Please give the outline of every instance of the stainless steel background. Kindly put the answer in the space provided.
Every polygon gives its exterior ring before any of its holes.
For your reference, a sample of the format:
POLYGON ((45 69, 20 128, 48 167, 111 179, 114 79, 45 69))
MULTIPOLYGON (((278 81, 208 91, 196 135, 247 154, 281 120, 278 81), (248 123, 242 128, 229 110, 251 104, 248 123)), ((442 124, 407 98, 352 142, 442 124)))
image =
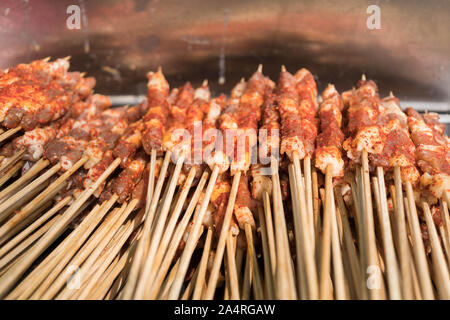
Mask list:
POLYGON ((99 0, 64 0, 56 1, 34 0, 24 1, 0 0, 0 67, 4 68, 17 63, 47 56, 58 57, 71 55, 73 69, 86 71, 98 79, 97 91, 107 94, 122 95, 136 95, 145 93, 145 73, 161 65, 171 84, 178 85, 187 79, 198 85, 204 78, 208 78, 215 92, 226 91, 243 76, 248 77, 260 63, 264 63, 264 73, 276 79, 282 63, 292 72, 303 66, 315 73, 320 89, 330 82, 335 83, 340 90, 351 88, 363 73, 377 81, 383 95, 391 90, 404 101, 422 109, 437 110, 448 114, 450 107, 450 0, 423 1, 419 0, 374 1, 340 0, 297 1, 291 0, 274 1, 236 0, 181 1, 173 0, 99 0), (67 7, 71 4, 80 5, 84 14, 82 30, 70 30, 66 27, 67 7), (366 26, 367 8, 371 4, 378 4, 381 9, 381 30, 368 30, 366 26), (226 78, 225 84, 219 86, 218 81, 221 74, 226 78))

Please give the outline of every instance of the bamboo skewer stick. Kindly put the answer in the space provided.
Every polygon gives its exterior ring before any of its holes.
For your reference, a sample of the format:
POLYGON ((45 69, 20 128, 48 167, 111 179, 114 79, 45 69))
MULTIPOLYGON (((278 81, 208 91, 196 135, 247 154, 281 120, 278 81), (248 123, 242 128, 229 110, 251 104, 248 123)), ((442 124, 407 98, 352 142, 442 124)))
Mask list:
POLYGON ((10 194, 15 191, 31 179, 42 170, 49 165, 50 162, 47 160, 41 159, 33 165, 28 171, 17 180, 7 187, 0 192, 0 199, 4 198, 10 194))
MULTIPOLYGON (((99 278, 96 282, 96 286, 93 287, 87 295, 86 300, 97 300, 99 299, 95 299, 95 296, 101 294, 96 291, 102 287, 103 287, 102 292, 104 289, 105 291, 104 286, 108 287, 105 289, 108 290, 110 285, 109 281, 112 281, 108 279, 119 263, 121 259, 120 254, 118 254, 104 272, 99 278)), ((119 272, 121 271, 120 269, 119 272)))
POLYGON ((269 253, 270 260, 271 270, 272 281, 275 281, 276 269, 276 260, 275 241, 274 237, 273 224, 271 208, 269 194, 266 192, 263 193, 264 217, 265 221, 264 221, 266 229, 267 237, 267 241, 269 253))
MULTIPOLYGON (((224 265, 224 289, 223 300, 228 301, 226 300, 230 300, 230 290, 231 292, 230 283, 230 279, 228 269, 228 262, 227 255, 225 255, 223 263, 224 265)), ((227 241, 228 243, 228 239, 227 237, 227 241)))
POLYGON ((275 228, 276 252, 277 256, 276 269, 276 280, 277 285, 276 289, 277 299, 296 299, 296 290, 293 288, 294 284, 290 282, 290 278, 289 273, 293 273, 288 259, 290 259, 289 246, 287 235, 287 230, 284 213, 281 196, 281 189, 279 179, 279 175, 274 163, 273 162, 272 174, 273 194, 272 198, 274 208, 273 212, 274 216, 274 225, 278 227, 275 228))
POLYGON ((251 228, 250 224, 246 223, 245 226, 245 231, 247 242, 247 254, 249 255, 250 263, 250 272, 252 273, 253 285, 253 295, 256 300, 263 300, 263 288, 256 257, 253 241, 253 232, 251 228))
POLYGON ((149 211, 154 189, 155 168, 156 162, 156 150, 152 148, 151 154, 150 165, 149 176, 149 180, 147 189, 147 193, 145 210, 145 214, 147 215, 149 211))
MULTIPOLYGON (((52 271, 58 263, 64 256, 66 254, 70 256, 77 249, 75 243, 77 236, 81 235, 87 237, 88 235, 86 231, 87 227, 93 225, 94 218, 102 206, 96 205, 76 228, 71 232, 69 236, 65 238, 61 244, 54 250, 34 269, 32 273, 21 282, 21 287, 24 288, 18 298, 23 299, 29 298, 38 287, 52 271)), ((45 287, 40 290, 45 290, 46 286, 45 287)))
POLYGON ((66 205, 72 200, 72 196, 67 196, 56 204, 54 207, 41 216, 29 226, 20 233, 16 235, 13 239, 10 240, 0 248, 0 257, 1 257, 18 244, 22 241, 34 231, 38 228, 46 221, 52 217, 52 216, 66 205))
MULTIPOLYGON (((170 271, 168 277, 166 278, 158 297, 159 300, 167 300, 168 296, 168 293, 172 285, 180 263, 180 259, 178 259, 170 271)), ((183 296, 183 298, 187 300, 189 297, 192 291, 193 282, 191 281, 189 286, 186 290, 183 296)), ((203 231, 203 227, 202 226, 201 231, 203 231)))
MULTIPOLYGON (((88 257, 81 266, 79 272, 86 279, 95 272, 96 266, 102 253, 113 245, 114 241, 113 239, 120 239, 121 233, 124 233, 127 228, 132 228, 129 226, 139 222, 143 215, 143 211, 142 209, 133 220, 129 220, 125 225, 124 223, 127 218, 134 209, 138 201, 135 199, 130 201, 128 204, 124 203, 118 212, 117 217, 114 221, 113 225, 109 228, 106 228, 102 230, 103 235, 95 241, 89 242, 94 246, 95 250, 91 251, 91 246, 87 247, 91 252, 88 257)), ((60 294, 56 296, 56 299, 71 299, 69 298, 79 295, 76 292, 66 287, 60 294)))
POLYGON ((126 251, 128 251, 132 250, 128 258, 125 266, 120 273, 111 286, 106 294, 103 299, 105 300, 109 300, 118 299, 121 291, 125 283, 129 273, 131 265, 131 261, 137 247, 137 243, 140 238, 142 235, 142 228, 141 228, 133 244, 132 249, 126 251))
POLYGON ((265 291, 268 299, 270 300, 275 299, 273 271, 272 270, 270 255, 269 251, 268 238, 266 224, 264 217, 263 209, 260 207, 258 207, 258 214, 260 225, 261 236, 263 252, 264 266, 264 271, 265 291))
MULTIPOLYGON (((198 277, 199 269, 200 268, 196 268, 193 274, 191 279, 188 284, 181 298, 181 300, 188 300, 191 296, 193 292, 194 288, 194 284, 196 283, 198 277)), ((194 300, 193 298, 190 299, 194 300)))
POLYGON ((310 228, 311 243, 314 251, 315 243, 315 226, 314 222, 313 201, 312 181, 311 164, 311 157, 308 155, 306 155, 303 161, 304 167, 304 177, 306 193, 306 202, 308 213, 308 220, 310 228))
POLYGON ((0 187, 10 180, 10 178, 17 174, 19 170, 23 167, 24 161, 19 161, 14 165, 7 171, 5 172, 3 176, 0 177, 0 187))
MULTIPOLYGON (((192 200, 183 218, 179 224, 176 230, 170 243, 169 248, 161 263, 160 267, 154 266, 153 269, 156 274, 155 278, 147 296, 151 299, 155 299, 159 292, 164 279, 168 271, 176 252, 183 234, 192 215, 195 205, 191 206, 192 200)), ((196 210, 195 216, 197 216, 200 209, 198 206, 196 210)))
POLYGON ((25 154, 26 150, 21 150, 19 151, 11 157, 4 163, 0 166, 0 173, 1 173, 13 165, 22 158, 23 155, 25 154))
POLYGON ((330 258, 331 236, 331 210, 332 204, 331 199, 330 190, 332 190, 332 177, 329 171, 331 168, 329 165, 326 169, 325 182, 325 201, 323 215, 322 237, 321 241, 320 280, 320 299, 328 299, 331 293, 330 292, 329 280, 330 274, 330 258))
POLYGON ((48 221, 32 234, 27 238, 16 246, 4 256, 0 260, 0 270, 15 260, 23 254, 27 254, 25 250, 44 234, 54 223, 58 219, 58 215, 48 221))
POLYGON ((250 254, 248 250, 246 252, 246 257, 244 270, 243 283, 241 295, 241 299, 244 300, 248 300, 250 299, 251 287, 253 280, 251 269, 252 260, 250 258, 250 254))
POLYGON ((315 241, 317 241, 318 235, 320 231, 320 224, 321 226, 320 218, 319 197, 318 178, 317 171, 315 167, 313 167, 312 170, 312 184, 313 200, 313 204, 314 224, 316 238, 315 241))
MULTIPOLYGON (((9 239, 14 236, 34 221, 37 217, 36 210, 47 204, 47 202, 51 201, 54 196, 65 186, 63 185, 45 198, 39 205, 34 208, 30 215, 23 220, 13 228, 6 233, 2 239, 0 239, 0 243, 5 243, 9 239)), ((6 210, 2 213, 3 219, 13 219, 14 215, 17 210, 31 199, 37 195, 44 187, 45 189, 46 184, 42 184, 20 199, 6 210)))
MULTIPOLYGON (((117 254, 123 244, 132 231, 132 225, 130 220, 124 226, 123 224, 108 243, 103 252, 94 263, 89 270, 85 270, 87 274, 80 273, 80 275, 84 275, 79 279, 81 280, 78 288, 70 292, 70 296, 66 296, 65 299, 76 300, 85 300, 101 276, 101 273, 106 270, 106 269, 111 262, 113 263, 118 261, 117 254)), ((61 299, 58 296, 57 299, 61 299)))
POLYGON ((20 264, 13 269, 8 270, 8 272, 2 276, 0 283, 0 297, 3 297, 7 292, 39 255, 60 235, 77 212, 79 208, 83 205, 99 186, 117 167, 120 163, 121 159, 116 159, 95 182, 88 187, 71 206, 67 209, 63 215, 36 244, 28 253, 28 254, 21 259, 20 264))
MULTIPOLYGON (((177 262, 174 267, 169 274, 169 275, 166 280, 162 290, 159 295, 160 299, 164 299, 165 300, 170 299, 169 297, 170 289, 174 282, 176 278, 177 271, 179 267, 179 263, 181 263, 181 258, 177 260, 177 262)), ((202 225, 196 237, 196 241, 195 246, 197 246, 197 244, 201 237, 205 229, 203 225, 202 225)), ((187 294, 187 298, 186 299, 191 295, 195 281, 192 281, 195 279, 191 279, 190 283, 190 287, 187 293, 184 293, 183 296, 187 294)), ((198 273, 198 269, 197 267, 196 273, 198 273)))
MULTIPOLYGON (((407 241, 407 248, 408 260, 409 258, 411 268, 412 284, 413 291, 409 294, 412 298, 410 299, 414 299, 421 300, 423 299, 420 287, 419 280, 414 260, 412 257, 413 247, 412 249, 413 244, 410 236, 409 235, 406 241, 407 241)), ((410 219, 411 215, 407 198, 405 197, 403 198, 405 213, 406 211, 406 216, 408 220, 410 219)), ((395 192, 395 186, 394 188, 394 194, 395 192)))
MULTIPOLYGON (((77 251, 81 248, 88 237, 90 237, 92 232, 96 228, 113 205, 117 199, 117 196, 113 196, 110 200, 106 201, 95 210, 83 219, 79 226, 75 229, 67 239, 67 246, 62 246, 60 250, 56 249, 60 252, 57 257, 52 258, 49 262, 43 265, 47 267, 53 266, 49 271, 45 273, 47 276, 36 290, 31 297, 33 299, 39 299, 43 295, 50 293, 49 287, 53 284, 55 280, 70 260, 76 255, 77 251)), ((42 277, 44 272, 40 271, 38 277, 42 277)))
POLYGON ((201 299, 202 290, 206 280, 206 272, 209 255, 211 249, 211 245, 213 233, 213 227, 208 228, 205 244, 199 265, 196 279, 195 284, 192 300, 197 300, 201 299))
POLYGON ((402 296, 406 299, 412 299, 412 295, 411 270, 408 250, 407 245, 407 240, 404 208, 402 198, 403 200, 403 195, 401 182, 400 169, 398 168, 394 168, 395 192, 395 197, 394 201, 395 205, 397 233, 398 237, 399 247, 400 269, 402 281, 402 296))
MULTIPOLYGON (((111 241, 111 246, 107 248, 103 255, 104 260, 99 260, 97 267, 93 266, 94 272, 92 273, 90 281, 86 284, 84 288, 79 295, 77 299, 86 299, 89 293, 97 283, 97 280, 101 277, 102 273, 106 270, 109 265, 119 253, 123 246, 134 230, 139 227, 145 212, 144 210, 141 210, 139 214, 133 219, 128 221, 123 227, 123 231, 122 235, 119 230, 115 235, 118 235, 117 240, 113 239, 111 241)), ((133 205, 133 209, 136 204, 133 205)))
POLYGON ((154 283, 159 283, 158 276, 162 279, 165 275, 165 271, 168 267, 168 263, 172 260, 173 256, 185 229, 192 214, 193 213, 208 177, 208 174, 205 170, 200 180, 182 219, 175 230, 174 229, 182 208, 181 201, 179 206, 177 206, 167 226, 166 231, 156 254, 149 281, 148 281, 150 289, 154 283), (167 267, 163 266, 167 264, 167 267), (169 248, 167 252, 165 251, 169 248))
POLYGON ((306 279, 305 264, 307 263, 304 259, 305 253, 305 249, 302 245, 304 237, 300 217, 299 198, 297 193, 298 189, 297 182, 294 176, 295 175, 293 166, 289 164, 289 177, 290 187, 292 194, 296 194, 296 196, 292 196, 293 208, 294 227, 295 235, 296 252, 297 268, 297 287, 299 291, 299 295, 301 299, 308 299, 308 292, 306 283, 306 279))
MULTIPOLYGON (((144 221, 143 231, 137 246, 136 252, 133 259, 128 279, 123 290, 122 299, 130 299, 133 297, 137 284, 137 280, 141 270, 142 260, 147 249, 153 221, 156 211, 158 202, 165 178, 171 155, 171 151, 167 151, 165 154, 164 160, 160 170, 156 186, 153 192, 151 204, 147 207, 148 203, 146 206, 146 211, 144 221)), ((150 176, 149 181, 150 183, 150 176)))
POLYGON ((309 223, 307 219, 307 211, 305 205, 306 203, 305 198, 305 194, 302 177, 300 163, 298 152, 294 151, 293 154, 293 161, 295 172, 295 177, 297 181, 298 193, 299 198, 300 218, 301 223, 303 227, 303 236, 304 250, 303 254, 305 255, 305 268, 308 287, 308 291, 309 299, 317 299, 319 296, 319 289, 317 277, 317 271, 315 259, 314 254, 314 246, 311 242, 315 240, 309 233, 310 229, 307 227, 309 223))
MULTIPOLYGON (((239 182, 241 175, 241 171, 238 171, 234 176, 226 210, 219 238, 213 263, 205 295, 205 299, 209 300, 213 299, 216 287, 219 274, 219 270, 221 265, 225 248, 227 235, 228 234, 237 193, 238 189, 239 182)), ((175 286, 175 290, 168 296, 175 298, 177 288, 175 286)), ((199 216, 203 219, 202 211, 200 211, 199 216)), ((205 195, 205 197, 209 203, 210 194, 207 199, 205 195)), ((202 203, 202 207, 206 203, 202 203)), ((208 184, 208 188, 210 187, 208 184)))
MULTIPOLYGON (((409 206, 409 215, 408 220, 411 232, 413 243, 414 255, 420 283, 421 291, 425 300, 434 299, 434 295, 427 262, 426 260, 425 251, 421 234, 414 198, 412 187, 410 181, 405 181, 407 197, 409 206)), ((396 176, 400 175, 399 168, 394 168, 396 176)))
MULTIPOLYGON (((5 220, 11 219, 14 217, 14 213, 21 207, 36 196, 42 189, 46 187, 46 183, 38 186, 25 195, 10 206, 4 211, 1 214, 0 220, 4 221, 5 220)), ((5 242, 9 238, 14 235, 25 227, 30 223, 36 218, 34 210, 31 215, 22 221, 12 229, 8 232, 6 234, 3 239, 0 239, 0 242, 5 242)), ((56 193, 53 193, 51 197, 47 197, 41 205, 52 198, 56 193)))
MULTIPOLYGON (((18 242, 15 241, 20 241, 18 237, 23 233, 22 237, 23 237, 34 230, 34 228, 40 225, 50 217, 47 214, 41 215, 41 211, 47 209, 53 202, 53 198, 65 185, 64 183, 61 187, 56 190, 46 197, 42 203, 35 207, 32 213, 13 228, 0 240, 0 245, 3 245, 0 250, 1 254, 3 254, 4 250, 8 250, 18 242)), ((67 204, 69 203, 65 198, 60 201, 64 200, 63 205, 60 205, 59 202, 49 211, 51 215, 55 214, 59 210, 67 204)), ((38 192, 40 191, 40 187, 31 193, 31 198, 38 192)), ((24 201, 29 200, 28 195, 24 201)), ((69 201, 73 199, 71 198, 69 201)))
POLYGON ((235 255, 235 239, 233 240, 234 236, 229 232, 227 239, 226 247, 227 253, 226 257, 227 265, 227 269, 228 273, 230 298, 233 300, 239 300, 239 283, 235 255))
POLYGON ((344 240, 343 242, 345 250, 348 254, 350 267, 351 270, 350 275, 352 279, 357 298, 361 298, 361 292, 359 284, 362 276, 358 258, 355 246, 353 241, 352 234, 348 218, 347 210, 343 199, 340 190, 337 190, 336 193, 338 208, 337 214, 341 217, 343 228, 343 232, 344 240))
MULTIPOLYGON (((18 224, 6 234, 1 243, 5 242, 5 246, 3 247, 8 247, 9 242, 6 242, 7 240, 11 240, 24 230, 34 223, 37 218, 40 217, 43 211, 48 209, 52 203, 52 199, 59 191, 59 189, 46 198, 44 202, 37 206, 29 216, 18 224)), ((20 200, 18 204, 11 208, 11 212, 18 208, 25 202, 31 198, 35 195, 35 193, 39 192, 41 188, 38 188, 26 197, 20 200)))
POLYGON ((447 265, 449 265, 450 263, 450 250, 449 241, 446 237, 446 232, 443 226, 439 226, 439 230, 443 244, 443 248, 447 259, 447 265))
MULTIPOLYGON (((66 282, 67 282, 71 279, 72 275, 69 274, 69 268, 65 273, 61 272, 66 266, 81 266, 97 247, 103 247, 104 242, 100 241, 105 238, 109 230, 118 228, 123 220, 119 220, 126 208, 125 203, 120 209, 118 208, 112 210, 97 229, 89 238, 83 246, 74 257, 70 257, 70 261, 62 260, 54 269, 51 275, 45 280, 51 283, 49 287, 45 290, 39 298, 42 299, 50 299, 54 297, 66 282), (55 277, 56 275, 56 279, 52 279, 55 277)), ((37 296, 40 288, 45 288, 45 281, 34 295, 37 296)), ((109 204, 105 204, 103 210, 109 211, 109 204)))
POLYGON ((127 260, 132 253, 129 248, 119 259, 119 255, 117 258, 118 259, 117 263, 113 263, 109 266, 107 270, 103 275, 97 282, 97 287, 94 287, 90 293, 87 299, 92 300, 102 300, 110 289, 115 280, 123 270, 126 266, 127 260))
MULTIPOLYGON (((362 169, 362 182, 364 205, 364 232, 366 239, 365 243, 367 252, 367 268, 376 268, 377 276, 380 276, 380 268, 376 251, 375 234, 373 213, 372 202, 369 173, 368 154, 366 150, 363 150, 361 155, 362 169)), ((369 288, 369 291, 371 299, 382 299, 382 294, 380 288, 369 288)))
POLYGON ((444 191, 444 198, 447 204, 447 207, 450 207, 450 192, 448 191, 444 191))
POLYGON ((26 194, 40 186, 59 170, 59 168, 57 168, 53 167, 46 172, 38 178, 24 188, 19 191, 2 203, 0 205, 0 215, 4 214, 5 211, 19 200, 23 198, 26 194))
MULTIPOLYGON (((194 220, 194 224, 190 233, 184 250, 180 258, 180 264, 172 286, 169 291, 168 296, 169 299, 177 299, 180 293, 183 279, 186 272, 194 249, 197 242, 197 234, 198 234, 213 190, 219 171, 219 167, 215 166, 211 175, 198 215, 194 220)), ((222 229, 228 231, 231 218, 231 213, 228 213, 228 207, 223 224, 222 229), (227 222, 227 212, 229 217, 227 222)), ((231 190, 229 204, 235 200, 232 200, 233 188, 231 190)), ((237 183, 234 187, 234 198, 236 197, 237 187, 237 183)), ((213 271, 209 281, 214 277, 213 271)), ((241 174, 236 174, 239 179, 241 174)), ((207 300, 209 295, 207 289, 207 300)), ((222 250, 222 256, 223 254, 223 248, 222 250)), ((217 250, 216 252, 216 258, 217 256, 217 250)))
POLYGON ((236 254, 235 258, 236 262, 236 268, 238 272, 239 275, 238 276, 239 288, 242 288, 242 267, 244 255, 244 249, 243 245, 240 244, 241 241, 240 240, 242 236, 243 235, 239 236, 239 234, 236 239, 236 254))
POLYGON ((331 244, 333 263, 334 276, 335 288, 335 293, 336 299, 341 300, 348 299, 346 292, 345 283, 345 279, 342 260, 342 254, 340 244, 340 240, 338 228, 337 223, 337 219, 334 196, 333 188, 332 183, 331 166, 327 166, 326 171, 326 183, 325 187, 326 201, 327 208, 329 205, 329 214, 331 234, 331 244))
POLYGON ((441 246, 440 242, 430 210, 428 204, 423 201, 422 205, 427 227, 428 232, 430 239, 432 250, 432 254, 433 264, 437 280, 436 285, 438 289, 438 293, 441 299, 448 300, 450 299, 450 282, 449 269, 446 262, 441 246))
POLYGON ((365 219, 363 212, 364 210, 363 188, 362 183, 362 177, 361 168, 357 165, 355 175, 355 180, 351 181, 352 196, 355 204, 355 209, 356 213, 355 217, 356 227, 358 238, 358 244, 361 268, 360 289, 362 297, 364 300, 368 299, 368 295, 369 295, 365 277, 367 269, 367 255, 366 244, 363 227, 365 219))
POLYGON ((447 202, 442 200, 440 201, 441 215, 441 219, 442 223, 441 230, 441 237, 442 237, 447 256, 447 261, 449 268, 450 266, 450 218, 449 216, 447 202))
POLYGON ((22 127, 20 126, 17 127, 12 129, 7 130, 7 131, 2 133, 0 136, 0 142, 2 142, 4 141, 22 129, 22 127))
POLYGON ((95 292, 88 299, 107 299, 109 294, 116 296, 111 292, 116 290, 120 290, 120 280, 126 278, 126 274, 129 270, 129 261, 135 251, 137 246, 137 242, 140 237, 142 233, 142 227, 132 241, 129 246, 120 258, 118 262, 105 279, 100 279, 98 282, 100 283, 99 287, 95 289, 95 292))
MULTIPOLYGON (((183 163, 185 157, 180 157, 177 161, 176 166, 173 172, 169 181, 168 185, 164 191, 164 195, 160 204, 162 205, 158 208, 158 213, 153 220, 150 236, 152 243, 159 244, 159 242, 161 235, 157 235, 161 228, 163 228, 170 210, 173 211, 172 201, 179 177, 183 163), (155 237, 160 237, 155 241, 155 237)), ((195 167, 189 173, 183 186, 183 188, 187 188, 189 190, 191 184, 196 173, 195 167)), ((177 202, 175 200, 175 205, 177 202)), ((179 194, 176 196, 179 197, 179 194)))
MULTIPOLYGON (((389 287, 389 293, 390 299, 397 300, 402 299, 401 290, 399 269, 395 253, 391 227, 387 203, 386 191, 383 168, 377 166, 377 177, 374 190, 379 192, 380 206, 379 224, 380 224, 387 269, 387 276, 389 287)), ((405 292, 411 292, 411 284, 405 284, 405 292)), ((410 281, 411 278, 406 271, 406 277, 403 281, 410 281)))
MULTIPOLYGON (((51 193, 55 190, 83 165, 87 162, 89 158, 88 156, 84 156, 78 161, 68 170, 65 172, 53 182, 43 191, 27 205, 18 213, 4 225, 0 227, 0 238, 16 224, 25 217, 40 203, 51 193)), ((16 197, 12 197, 11 200, 6 201, 4 204, 5 206, 9 201, 13 201, 16 197)))
MULTIPOLYGON (((41 270, 40 268, 36 268, 28 274, 26 278, 17 285, 6 297, 6 299, 12 300, 13 299, 19 299, 20 295, 25 291, 28 285, 28 283, 27 279, 33 280, 33 276, 41 270)), ((77 215, 81 213, 90 205, 91 205, 92 201, 88 201, 85 203, 80 207, 75 215, 77 215)), ((51 251, 49 255, 46 256, 45 261, 49 261, 52 257, 56 256, 57 252, 56 252, 51 251)), ((52 227, 56 224, 63 218, 62 214, 59 214, 59 216, 57 220, 52 226, 52 227)), ((62 230, 64 231, 70 226, 68 225, 67 224, 66 229, 62 230)), ((41 266, 45 266, 45 264, 41 262, 41 266)), ((30 250, 34 248, 36 244, 36 242, 31 249, 30 250)), ((48 232, 43 235, 45 236, 48 232)))
MULTIPOLYGON (((184 158, 182 155, 178 160, 168 187, 167 186, 168 193, 164 201, 158 218, 154 225, 154 229, 150 236, 150 246, 146 258, 143 263, 143 267, 140 280, 136 287, 135 298, 138 299, 143 299, 144 294, 147 286, 155 256, 157 250, 162 236, 169 211, 171 202, 174 194, 180 172, 182 168, 184 158)), ((187 179, 185 188, 189 189, 195 175, 196 170, 193 167, 190 171, 187 179)))

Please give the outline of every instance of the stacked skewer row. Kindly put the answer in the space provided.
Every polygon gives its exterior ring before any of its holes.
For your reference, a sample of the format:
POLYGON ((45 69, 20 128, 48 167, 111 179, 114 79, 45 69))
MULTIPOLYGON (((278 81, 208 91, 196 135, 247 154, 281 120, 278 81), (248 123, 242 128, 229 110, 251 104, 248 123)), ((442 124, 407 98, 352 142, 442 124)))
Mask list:
POLYGON ((246 82, 243 78, 228 95, 211 96, 207 80, 195 90, 189 82, 179 88, 170 88, 161 70, 148 73, 147 99, 138 105, 112 108, 108 97, 93 93, 95 80, 77 72, 69 72, 69 58, 53 60, 46 59, 18 65, 0 73, 0 244, 0 299, 450 299, 450 220, 448 210, 450 202, 450 142, 435 113, 420 114, 409 107, 404 112, 393 94, 381 99, 376 84, 363 76, 355 88, 340 94, 331 83, 319 96, 313 75, 304 68, 291 75, 283 65, 277 83, 262 74, 262 65, 246 82))

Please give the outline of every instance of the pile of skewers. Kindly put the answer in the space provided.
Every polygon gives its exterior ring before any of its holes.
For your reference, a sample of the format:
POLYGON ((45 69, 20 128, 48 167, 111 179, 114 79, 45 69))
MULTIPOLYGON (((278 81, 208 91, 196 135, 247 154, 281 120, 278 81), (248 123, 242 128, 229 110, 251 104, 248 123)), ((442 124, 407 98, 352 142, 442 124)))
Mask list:
POLYGON ((93 93, 95 80, 77 72, 69 72, 69 58, 53 60, 46 59, 18 65, 0 73, 0 299, 450 299, 450 220, 448 210, 450 202, 450 142, 436 113, 421 114, 410 108, 403 111, 393 93, 382 99, 374 82, 363 77, 352 90, 339 93, 331 83, 319 96, 313 75, 304 68, 291 75, 283 65, 277 83, 262 74, 262 65, 246 82, 243 78, 229 94, 212 97, 206 80, 196 89, 189 82, 179 88, 170 88, 161 70, 149 72, 147 98, 138 105, 112 108, 108 97, 93 93))

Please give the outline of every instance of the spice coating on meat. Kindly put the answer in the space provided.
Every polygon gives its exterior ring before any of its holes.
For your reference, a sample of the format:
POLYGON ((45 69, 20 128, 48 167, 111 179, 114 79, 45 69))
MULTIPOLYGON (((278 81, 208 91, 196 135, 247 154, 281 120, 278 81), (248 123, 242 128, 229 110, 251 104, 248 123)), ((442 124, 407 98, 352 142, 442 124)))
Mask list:
POLYGON ((8 128, 14 128, 20 126, 27 131, 32 130, 38 126, 47 124, 60 118, 69 112, 71 106, 76 104, 89 95, 95 85, 95 80, 92 78, 83 78, 82 74, 75 72, 67 72, 70 63, 65 59, 59 59, 53 62, 42 60, 34 61, 29 64, 21 64, 8 70, 7 72, 0 75, 0 122, 8 128))
POLYGON ((316 167, 325 173, 328 166, 331 166, 331 173, 333 177, 342 177, 344 174, 344 163, 341 152, 344 135, 340 128, 342 121, 342 116, 341 112, 343 108, 343 104, 340 96, 333 85, 328 85, 322 95, 323 101, 320 106, 319 114, 321 125, 321 132, 317 139, 317 146, 315 162, 316 167))

